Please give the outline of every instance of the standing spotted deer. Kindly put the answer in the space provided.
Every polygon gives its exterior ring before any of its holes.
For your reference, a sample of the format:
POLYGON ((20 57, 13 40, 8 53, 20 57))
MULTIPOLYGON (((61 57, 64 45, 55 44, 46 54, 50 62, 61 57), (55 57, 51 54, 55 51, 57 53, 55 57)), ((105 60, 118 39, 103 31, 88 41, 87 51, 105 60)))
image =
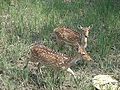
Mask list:
POLYGON ((84 49, 81 48, 80 53, 78 51, 75 55, 71 56, 68 56, 54 51, 44 46, 40 45, 34 45, 29 49, 31 50, 31 54, 30 61, 33 62, 39 62, 41 66, 45 66, 50 67, 55 70, 60 70, 62 69, 67 71, 73 75, 75 78, 75 76, 74 72, 69 68, 76 63, 79 59, 83 59, 89 61, 91 60, 91 58, 84 49))
POLYGON ((78 48, 79 49, 80 48, 84 48, 84 50, 87 46, 87 40, 90 28, 90 25, 89 27, 85 27, 79 26, 79 28, 83 31, 81 35, 79 32, 78 32, 74 30, 64 27, 59 27, 54 29, 53 32, 55 35, 57 40, 57 44, 59 45, 63 42, 67 43, 78 48))

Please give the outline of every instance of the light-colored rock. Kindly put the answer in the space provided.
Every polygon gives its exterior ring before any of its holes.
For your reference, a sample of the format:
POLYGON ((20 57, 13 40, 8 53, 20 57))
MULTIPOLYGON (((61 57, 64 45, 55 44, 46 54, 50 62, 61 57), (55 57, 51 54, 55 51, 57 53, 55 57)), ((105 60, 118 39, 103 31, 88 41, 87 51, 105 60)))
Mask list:
POLYGON ((95 76, 92 80, 93 86, 99 90, 118 90, 118 81, 114 79, 113 78, 111 75, 99 75, 95 76))

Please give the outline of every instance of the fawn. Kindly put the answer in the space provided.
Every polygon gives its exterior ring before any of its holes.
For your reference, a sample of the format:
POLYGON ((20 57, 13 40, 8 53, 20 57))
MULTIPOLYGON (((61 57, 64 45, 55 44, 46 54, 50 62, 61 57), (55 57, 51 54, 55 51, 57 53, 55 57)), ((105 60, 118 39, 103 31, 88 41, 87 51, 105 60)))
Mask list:
POLYGON ((31 50, 31 54, 30 61, 33 62, 39 62, 41 66, 45 66, 50 67, 54 70, 65 70, 70 73, 75 77, 75 73, 69 68, 76 63, 79 59, 83 59, 89 61, 91 60, 91 58, 84 49, 81 48, 80 53, 78 51, 76 54, 72 56, 67 56, 67 55, 56 52, 42 45, 34 45, 29 49, 31 50))
POLYGON ((78 32, 74 30, 64 27, 59 27, 54 29, 53 32, 55 35, 57 40, 57 44, 59 45, 63 42, 62 41, 76 47, 79 49, 80 48, 84 48, 84 50, 87 46, 87 40, 90 28, 92 27, 88 26, 90 27, 85 27, 79 26, 79 28, 83 31, 81 35, 79 32, 78 32))

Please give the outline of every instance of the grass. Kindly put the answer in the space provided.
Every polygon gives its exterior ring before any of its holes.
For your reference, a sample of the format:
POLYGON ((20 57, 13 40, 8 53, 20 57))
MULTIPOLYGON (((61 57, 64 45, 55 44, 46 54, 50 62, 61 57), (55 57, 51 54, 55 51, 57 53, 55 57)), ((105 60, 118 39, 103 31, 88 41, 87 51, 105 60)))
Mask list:
POLYGON ((63 90, 71 89, 72 90, 94 90, 91 82, 92 77, 98 74, 111 74, 115 76, 120 78, 120 72, 119 74, 120 64, 120 25, 120 16, 119 18, 120 10, 119 1, 109 0, 52 0, 1 0, 0 3, 0 48, 0 86, 2 90, 6 89, 7 90, 17 90, 32 89, 39 90, 37 89, 55 90, 59 90, 60 88, 63 90), (65 54, 71 55, 75 51, 69 52, 67 49, 71 47, 62 46, 64 47, 60 50, 55 46, 55 42, 50 38, 53 29, 59 26, 65 26, 76 30, 81 32, 77 27, 78 25, 87 26, 91 25, 93 23, 93 27, 90 31, 90 35, 89 35, 87 51, 89 52, 90 56, 92 56, 93 60, 92 62, 79 61, 77 65, 72 67, 72 68, 79 77, 77 84, 75 82, 72 77, 67 73, 62 71, 58 72, 57 71, 58 75, 54 75, 49 68, 44 68, 42 76, 37 70, 36 72, 36 68, 33 63, 30 63, 29 67, 22 69, 25 65, 27 57, 29 54, 29 47, 34 43, 43 44, 46 46, 62 53, 67 53, 65 54))

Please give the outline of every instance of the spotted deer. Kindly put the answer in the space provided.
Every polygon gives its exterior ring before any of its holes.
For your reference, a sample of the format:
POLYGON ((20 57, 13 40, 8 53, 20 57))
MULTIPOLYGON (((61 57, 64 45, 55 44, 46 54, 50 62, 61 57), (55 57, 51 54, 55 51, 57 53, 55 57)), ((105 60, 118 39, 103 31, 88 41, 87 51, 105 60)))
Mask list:
POLYGON ((63 27, 59 27, 54 29, 53 32, 55 35, 57 40, 57 44, 59 45, 63 42, 67 43, 78 48, 79 49, 80 48, 84 48, 84 50, 87 46, 87 40, 90 28, 92 28, 90 26, 86 27, 79 26, 79 28, 84 32, 81 33, 76 31, 69 28, 63 27))
POLYGON ((42 45, 34 45, 30 48, 31 54, 30 61, 33 62, 39 62, 41 66, 46 66, 51 68, 56 71, 57 70, 65 70, 70 73, 75 77, 75 73, 69 68, 72 66, 80 59, 85 59, 83 60, 90 61, 91 59, 91 58, 84 49, 81 48, 80 53, 78 52, 72 56, 68 56, 64 54, 62 54, 58 52, 56 52, 42 45))

